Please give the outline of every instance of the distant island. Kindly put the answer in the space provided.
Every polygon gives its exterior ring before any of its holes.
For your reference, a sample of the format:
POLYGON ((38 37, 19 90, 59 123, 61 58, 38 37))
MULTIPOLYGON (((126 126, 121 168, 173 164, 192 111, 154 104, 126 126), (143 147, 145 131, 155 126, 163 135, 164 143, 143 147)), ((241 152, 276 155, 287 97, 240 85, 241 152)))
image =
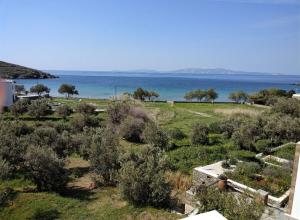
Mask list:
POLYGON ((22 66, 10 63, 4 62, 5 61, 0 61, 0 76, 1 78, 10 79, 46 79, 57 78, 57 76, 38 70, 22 66))

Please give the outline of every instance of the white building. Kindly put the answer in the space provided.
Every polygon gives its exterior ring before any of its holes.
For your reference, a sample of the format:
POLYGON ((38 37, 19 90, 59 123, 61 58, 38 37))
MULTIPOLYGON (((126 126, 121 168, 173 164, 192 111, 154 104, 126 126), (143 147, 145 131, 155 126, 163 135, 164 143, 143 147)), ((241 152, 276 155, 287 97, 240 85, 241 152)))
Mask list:
POLYGON ((15 82, 12 80, 1 80, 0 83, 1 83, 3 88, 4 88, 5 93, 4 102, 4 107, 10 107, 13 103, 15 100, 15 82))
POLYGON ((297 94, 293 94, 292 98, 294 98, 300 100, 300 93, 295 93, 297 94))

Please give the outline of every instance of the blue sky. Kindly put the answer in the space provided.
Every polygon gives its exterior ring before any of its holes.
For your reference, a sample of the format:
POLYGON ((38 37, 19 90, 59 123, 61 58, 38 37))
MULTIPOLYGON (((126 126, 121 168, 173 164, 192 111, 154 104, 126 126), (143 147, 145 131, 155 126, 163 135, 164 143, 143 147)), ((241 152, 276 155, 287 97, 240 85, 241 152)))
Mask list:
POLYGON ((105 0, 53 0, 49 1, 35 0, 0 0, 0 60, 7 61, 42 69, 89 70, 123 70, 146 69, 168 70, 182 68, 212 68, 219 67, 237 70, 270 72, 290 74, 300 74, 300 0, 105 0))

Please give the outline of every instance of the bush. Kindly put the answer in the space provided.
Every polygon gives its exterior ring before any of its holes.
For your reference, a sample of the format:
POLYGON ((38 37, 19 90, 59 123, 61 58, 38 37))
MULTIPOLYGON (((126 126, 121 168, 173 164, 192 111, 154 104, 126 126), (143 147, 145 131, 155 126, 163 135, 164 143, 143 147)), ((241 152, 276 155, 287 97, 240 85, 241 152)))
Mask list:
POLYGON ((122 137, 123 137, 128 141, 139 143, 142 142, 142 134, 145 126, 145 122, 141 119, 133 118, 132 116, 128 116, 121 125, 120 132, 122 137))
POLYGON ((198 206, 200 212, 206 212, 216 210, 222 214, 225 217, 232 220, 240 220, 259 219, 263 213, 265 208, 263 204, 256 202, 256 199, 249 200, 249 196, 239 193, 237 197, 236 194, 225 192, 221 192, 213 188, 209 188, 209 189, 200 193, 197 199, 199 200, 199 208, 198 206))
POLYGON ((262 169, 262 166, 261 168, 260 164, 253 162, 239 162, 236 167, 234 172, 239 175, 246 176, 250 177, 251 175, 259 173, 262 169))
POLYGON ((292 98, 286 99, 288 98, 280 98, 274 105, 272 108, 272 111, 278 113, 286 114, 291 116, 294 117, 300 117, 300 101, 296 99, 292 98))
POLYGON ((100 125, 100 121, 96 118, 92 116, 88 115, 85 115, 77 113, 77 114, 72 115, 72 117, 70 121, 71 127, 72 127, 74 131, 79 132, 79 131, 83 131, 84 127, 96 127, 100 125))
POLYGON ((91 151, 89 157, 91 164, 91 169, 94 174, 96 174, 95 180, 97 184, 98 183, 106 185, 115 185, 117 182, 117 173, 120 168, 119 155, 118 139, 116 135, 110 130, 106 129, 97 129, 96 132, 92 137, 91 146, 91 151))
POLYGON ((65 119, 70 115, 71 115, 73 111, 72 110, 68 105, 63 105, 59 106, 56 110, 57 114, 65 119))
POLYGON ((130 108, 129 104, 125 102, 113 102, 109 104, 107 110, 109 121, 113 124, 119 125, 128 115, 130 108))
POLYGON ((162 130, 153 122, 148 122, 145 127, 145 128, 143 132, 143 139, 145 142, 161 149, 166 149, 168 148, 168 144, 169 142, 167 134, 162 130))
POLYGON ((28 176, 36 185, 38 191, 61 191, 66 185, 68 180, 68 176, 67 172, 64 167, 65 163, 63 159, 59 159, 54 151, 51 149, 44 147, 31 146, 29 147, 25 156, 25 167, 27 171, 28 176))
POLYGON ((170 137, 171 138, 177 140, 181 140, 185 138, 186 136, 179 128, 176 128, 169 130, 168 133, 170 137))
POLYGON ((232 139, 234 142, 240 149, 253 151, 254 150, 255 150, 255 144, 256 139, 259 139, 262 132, 258 126, 253 122, 249 122, 241 125, 238 130, 235 131, 232 136, 232 139))
POLYGON ((124 198, 135 205, 149 205, 157 207, 166 207, 169 203, 171 188, 170 184, 165 177, 165 173, 168 166, 167 166, 165 158, 163 157, 158 148, 147 147, 138 154, 133 154, 128 155, 123 161, 122 167, 120 171, 120 188, 124 198))
POLYGON ((145 122, 148 122, 149 120, 148 116, 145 112, 141 107, 131 107, 128 114, 133 117, 136 118, 141 119, 145 122))
POLYGON ((29 101, 25 100, 19 100, 15 102, 10 108, 11 113, 16 117, 18 117, 18 116, 23 114, 27 112, 29 104, 29 101))
POLYGON ((41 117, 48 115, 51 113, 51 109, 46 100, 44 99, 40 99, 32 101, 28 108, 28 113, 32 116, 38 119, 41 117))
POLYGON ((30 133, 32 131, 29 127, 22 123, 8 122, 2 122, 0 125, 0 157, 4 160, 14 169, 21 166, 22 164, 24 155, 27 147, 30 142, 29 141, 26 137, 25 135, 30 133))
POLYGON ((257 152, 264 153, 268 153, 272 144, 272 142, 271 141, 266 139, 261 139, 263 140, 258 140, 255 144, 255 148, 257 152))
POLYGON ((191 136, 191 141, 192 145, 204 144, 208 144, 209 142, 208 133, 209 135, 209 129, 207 125, 203 125, 203 124, 198 123, 194 125, 191 136))
POLYGON ((75 108, 75 110, 77 113, 86 114, 94 114, 95 112, 95 108, 96 110, 95 106, 88 104, 83 102, 83 103, 78 104, 75 108))
POLYGON ((12 174, 13 169, 12 168, 8 162, 0 157, 0 171, 1 169, 0 176, 0 180, 3 180, 9 178, 12 174))

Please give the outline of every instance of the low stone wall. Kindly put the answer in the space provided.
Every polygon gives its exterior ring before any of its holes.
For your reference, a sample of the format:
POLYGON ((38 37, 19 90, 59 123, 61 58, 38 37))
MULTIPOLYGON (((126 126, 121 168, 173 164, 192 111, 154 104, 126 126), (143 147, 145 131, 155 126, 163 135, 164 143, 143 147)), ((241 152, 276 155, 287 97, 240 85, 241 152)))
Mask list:
POLYGON ((201 185, 205 186, 209 186, 218 182, 218 177, 211 174, 209 174, 203 170, 203 171, 194 169, 193 172, 193 185, 197 186, 201 185))

